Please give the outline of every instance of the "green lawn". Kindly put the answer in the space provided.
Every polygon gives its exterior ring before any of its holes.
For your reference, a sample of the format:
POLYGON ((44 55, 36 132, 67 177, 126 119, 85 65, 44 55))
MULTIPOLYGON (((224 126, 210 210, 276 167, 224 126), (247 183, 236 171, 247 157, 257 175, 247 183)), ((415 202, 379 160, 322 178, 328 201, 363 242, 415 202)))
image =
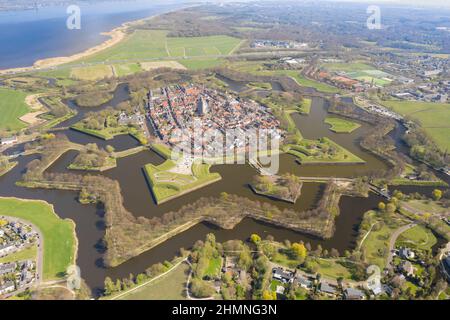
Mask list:
POLYGON ((339 93, 340 91, 338 88, 331 86, 327 84, 312 80, 306 78, 301 75, 299 71, 293 70, 278 70, 271 72, 271 73, 279 75, 285 75, 290 77, 297 81, 298 84, 302 86, 314 88, 318 91, 328 93, 339 93))
POLYGON ((220 173, 209 173, 210 165, 201 163, 194 162, 192 165, 190 174, 176 172, 177 161, 171 160, 171 152, 169 148, 164 145, 157 144, 151 146, 155 151, 167 159, 165 162, 157 166, 149 164, 144 167, 144 172, 157 204, 160 204, 182 195, 198 189, 209 184, 217 181, 221 179, 220 173))
POLYGON ((39 228, 43 235, 44 259, 44 268, 43 275, 45 280, 49 280, 59 278, 64 274, 69 266, 75 263, 76 249, 76 243, 75 226, 72 220, 63 220, 58 217, 49 204, 39 201, 27 201, 11 198, 0 198, 0 215, 16 217, 29 221, 39 228))
POLYGON ((303 99, 298 111, 302 114, 306 114, 305 115, 309 114, 311 109, 312 103, 312 99, 308 98, 303 98, 303 99))
POLYGON ((422 226, 418 225, 402 233, 397 240, 396 246, 402 246, 407 247, 424 250, 430 250, 436 244, 437 240, 433 233, 428 229, 422 226))
POLYGON ((26 127, 26 124, 19 120, 19 118, 29 112, 29 106, 24 102, 27 95, 25 92, 8 89, 0 88, 0 130, 18 130, 26 127))
POLYGON ((326 164, 335 163, 365 163, 365 161, 325 136, 323 139, 313 140, 303 139, 298 145, 286 145, 285 148, 286 152, 297 157, 300 162, 305 164, 322 163, 328 163, 326 164), (334 150, 333 153, 329 150, 334 150))
POLYGON ((328 117, 323 121, 326 123, 330 125, 332 125, 331 126, 330 130, 337 133, 350 133, 354 131, 360 127, 361 125, 357 123, 347 120, 341 118, 333 117, 328 117))
POLYGON ((222 259, 219 255, 219 257, 210 259, 208 267, 205 272, 205 276, 207 276, 211 278, 211 279, 216 277, 220 274, 222 263, 222 259))
POLYGON ((410 200, 406 203, 411 206, 417 209, 422 212, 427 213, 439 215, 441 214, 448 213, 450 209, 444 207, 438 202, 427 200, 410 200))
POLYGON ((409 116, 420 124, 435 142, 442 150, 450 150, 450 104, 440 103, 414 102, 408 101, 399 101, 389 100, 382 103, 396 112, 404 116, 409 116))
MULTIPOLYGON (((223 35, 202 37, 167 37, 168 32, 161 30, 136 30, 134 33, 118 44, 97 54, 82 60, 89 63, 94 62, 110 61, 143 60, 166 58, 170 57, 179 58, 187 57, 191 58, 196 57, 210 57, 220 55, 228 55, 240 44, 241 40, 239 39, 223 35)), ((194 62, 190 64, 193 66, 194 62)))
POLYGON ((351 275, 350 271, 337 261, 339 260, 329 259, 315 258, 309 262, 311 266, 316 266, 317 272, 325 277, 335 279, 342 277, 349 280, 351 279, 351 275))
POLYGON ((18 261, 29 260, 35 260, 37 256, 37 245, 36 247, 35 245, 28 248, 20 250, 20 251, 14 253, 1 258, 0 259, 0 263, 6 263, 18 261))
POLYGON ((387 224, 379 215, 379 213, 372 211, 370 211, 365 214, 364 219, 365 220, 371 217, 373 223, 379 222, 378 227, 374 227, 365 239, 361 246, 361 250, 365 251, 366 259, 367 263, 376 265, 383 269, 385 268, 388 255, 389 243, 391 236, 393 232, 404 224, 398 220, 392 219, 387 224))
POLYGON ((119 298, 119 300, 182 300, 186 299, 185 292, 185 284, 187 281, 189 267, 186 263, 182 263, 166 275, 145 285, 138 289, 134 290, 134 291, 119 298))
POLYGON ((192 59, 188 59, 178 60, 179 64, 180 63, 188 69, 194 70, 214 68, 219 66, 224 63, 224 60, 220 59, 202 58, 194 58, 192 59))

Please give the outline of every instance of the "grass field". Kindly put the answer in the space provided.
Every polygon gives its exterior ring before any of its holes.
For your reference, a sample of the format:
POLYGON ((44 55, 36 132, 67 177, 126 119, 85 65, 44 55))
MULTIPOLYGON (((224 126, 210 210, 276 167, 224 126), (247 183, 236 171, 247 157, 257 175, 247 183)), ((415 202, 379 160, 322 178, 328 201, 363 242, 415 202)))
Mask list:
POLYGON ((164 68, 181 69, 181 70, 186 69, 186 67, 178 62, 176 61, 155 61, 153 62, 142 62, 141 65, 142 69, 146 71, 150 71, 151 70, 160 68, 164 68))
POLYGON ((221 176, 217 173, 209 173, 210 165, 207 164, 193 163, 191 168, 192 174, 187 174, 176 172, 177 163, 171 160, 167 160, 159 166, 149 164, 144 167, 144 171, 157 204, 161 204, 174 198, 195 190, 221 179, 221 176))
MULTIPOLYGON (((262 61, 246 61, 244 62, 234 62, 229 65, 230 68, 240 71, 256 75, 264 75, 268 76, 275 75, 287 76, 292 78, 301 86, 314 88, 319 91, 327 93, 340 93, 339 89, 324 83, 319 82, 312 80, 306 78, 301 75, 300 71, 296 70, 269 70, 264 67, 262 61)), ((271 61, 265 61, 268 63, 271 61)))
POLYGON ((433 201, 421 200, 411 200, 407 201, 408 205, 413 207, 422 212, 424 212, 436 215, 444 214, 449 212, 449 209, 442 206, 438 203, 433 201))
POLYGON ((387 261, 389 247, 389 243, 391 236, 395 231, 397 229, 403 225, 403 223, 395 219, 391 219, 388 223, 381 218, 376 215, 378 215, 375 211, 370 211, 365 214, 364 220, 366 220, 369 215, 372 219, 373 223, 378 223, 378 226, 375 225, 366 238, 361 246, 361 250, 363 250, 366 254, 366 260, 369 264, 373 264, 378 266, 382 269, 384 269, 386 265, 387 261))
POLYGON ((187 281, 189 267, 186 263, 182 263, 166 275, 145 285, 138 289, 134 290, 134 291, 119 298, 119 300, 182 300, 186 299, 185 292, 185 284, 187 281))
POLYGON ((357 62, 354 63, 333 63, 325 64, 324 66, 327 70, 331 71, 340 72, 344 72, 347 77, 364 82, 369 83, 373 82, 375 85, 384 86, 390 84, 391 80, 385 78, 392 76, 380 70, 373 69, 375 68, 365 63, 357 62))
POLYGON ((357 123, 347 120, 340 118, 332 117, 328 117, 323 121, 326 123, 330 125, 332 125, 331 126, 330 130, 337 133, 350 133, 354 131, 360 127, 361 125, 357 123))
POLYGON ((21 91, 0 88, 0 130, 18 130, 23 128, 27 125, 18 119, 29 112, 29 108, 25 102, 27 94, 21 91))
POLYGON ((435 142, 442 150, 450 150, 450 104, 438 103, 417 102, 405 101, 397 101, 391 100, 389 101, 383 101, 382 103, 396 112, 404 116, 409 116, 419 123, 435 142))
POLYGON ((327 84, 308 79, 302 76, 299 71, 291 70, 277 70, 271 73, 279 75, 285 75, 290 77, 297 81, 298 84, 305 87, 309 87, 314 88, 318 91, 328 93, 339 93, 340 91, 338 88, 331 86, 327 84))
POLYGON ((141 66, 137 63, 127 63, 123 64, 115 64, 113 65, 115 72, 115 74, 119 77, 130 75, 138 72, 142 71, 142 70, 141 66))
POLYGON ((324 138, 317 140, 313 140, 303 139, 298 145, 286 145, 286 152, 297 157, 302 164, 339 163, 365 163, 365 161, 325 136, 324 138), (334 149, 336 153, 332 154, 325 150, 329 150, 330 148, 334 149))
POLYGON ((220 257, 216 257, 218 258, 212 258, 209 260, 209 264, 208 267, 205 272, 205 276, 207 276, 212 279, 220 275, 220 273, 222 265, 222 258, 220 257))
POLYGON ((55 279, 61 277, 66 271, 69 266, 75 263, 76 251, 76 245, 75 226, 73 222, 69 220, 63 220, 58 217, 49 204, 39 201, 27 201, 10 198, 0 198, 0 215, 16 217, 26 220, 30 222, 40 229, 43 235, 44 263, 43 275, 45 280, 55 279))
POLYGON ((428 229, 422 226, 418 225, 402 233, 399 237, 396 242, 396 246, 398 247, 400 246, 412 248, 414 249, 429 250, 436 244, 437 240, 433 233, 428 229))
POLYGON ((6 263, 18 261, 29 260, 35 260, 37 256, 37 248, 36 246, 32 246, 28 248, 27 248, 1 258, 0 259, 0 263, 6 263))
POLYGON ((191 59, 187 59, 179 60, 177 61, 188 69, 192 70, 205 69, 217 67, 223 64, 225 60, 221 59, 201 58, 195 58, 191 59))
POLYGON ((311 109, 312 103, 312 99, 308 98, 303 98, 303 99, 298 111, 302 114, 306 114, 305 115, 309 114, 311 109))
POLYGON ((97 54, 82 60, 88 62, 116 61, 133 60, 137 61, 141 60, 156 59, 172 57, 176 58, 193 57, 204 57, 230 54, 241 43, 240 39, 227 36, 189 37, 167 37, 167 31, 155 30, 137 30, 130 36, 123 41, 116 45, 97 54))
POLYGON ((102 79, 106 77, 113 77, 114 73, 111 65, 95 65, 93 66, 80 67, 72 68, 71 73, 71 77, 75 79, 82 80, 98 80, 102 79))

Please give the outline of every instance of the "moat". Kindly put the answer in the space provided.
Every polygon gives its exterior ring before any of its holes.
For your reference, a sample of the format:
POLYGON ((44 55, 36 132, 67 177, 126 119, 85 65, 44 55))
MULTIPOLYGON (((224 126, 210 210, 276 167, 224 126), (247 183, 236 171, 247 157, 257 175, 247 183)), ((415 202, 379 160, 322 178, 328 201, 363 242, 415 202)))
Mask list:
MULTIPOLYGON (((354 248, 358 226, 365 212, 375 207, 382 200, 379 196, 372 194, 367 198, 342 197, 340 204, 341 213, 336 222, 336 232, 331 239, 324 240, 247 219, 243 220, 234 230, 223 230, 206 223, 200 224, 154 248, 114 268, 108 269, 103 266, 102 256, 105 250, 102 243, 105 228, 102 209, 93 205, 83 205, 78 202, 76 193, 67 191, 32 189, 23 188, 15 185, 21 178, 27 164, 39 156, 33 155, 18 158, 19 165, 0 179, 0 196, 44 200, 53 205, 58 215, 74 220, 79 243, 77 263, 81 269, 82 276, 94 292, 103 286, 105 276, 125 278, 131 273, 136 274, 143 271, 152 264, 173 258, 181 247, 187 248, 205 237, 207 233, 214 232, 219 242, 231 239, 247 239, 253 232, 265 237, 270 234, 277 240, 305 241, 311 243, 312 247, 319 245, 326 249, 337 248, 342 254, 345 250, 354 248)), ((248 165, 222 165, 214 166, 211 171, 221 173, 222 180, 213 184, 160 205, 156 205, 153 199, 142 170, 143 166, 149 163, 160 164, 165 160, 152 151, 143 151, 137 154, 118 160, 118 167, 100 174, 119 181, 122 190, 125 207, 137 217, 142 216, 149 217, 160 216, 166 212, 179 210, 183 205, 191 203, 202 197, 217 197, 222 192, 243 196, 259 202, 268 202, 281 208, 292 207, 298 212, 313 208, 321 196, 323 185, 318 183, 305 183, 296 204, 290 204, 283 201, 276 201, 254 194, 247 185, 257 173, 255 169, 248 165)), ((366 164, 354 165, 299 165, 292 156, 286 154, 280 155, 280 173, 288 172, 300 176, 325 177, 356 177, 372 171, 387 170, 387 164, 380 158, 362 149, 359 145, 359 140, 372 128, 363 122, 359 129, 349 134, 334 134, 323 121, 327 114, 327 101, 321 98, 314 98, 310 114, 306 116, 293 113, 293 119, 305 138, 312 139, 328 137, 364 160, 366 164)), ((119 151, 135 147, 139 143, 129 135, 117 136, 114 140, 106 141, 65 128, 69 127, 83 118, 87 112, 100 110, 107 105, 92 109, 80 109, 72 101, 67 101, 69 107, 77 109, 78 113, 75 117, 62 123, 57 127, 73 142, 81 144, 95 143, 102 147, 110 144, 119 151)), ((67 172, 66 168, 76 155, 77 151, 68 151, 47 170, 54 172, 67 172)), ((129 98, 126 85, 119 85, 113 99, 108 105, 115 105, 129 98)), ((391 135, 396 141, 397 149, 402 152, 408 151, 400 142, 403 128, 398 126, 391 135)), ((431 192, 431 188, 407 187, 397 187, 410 192, 431 192)))

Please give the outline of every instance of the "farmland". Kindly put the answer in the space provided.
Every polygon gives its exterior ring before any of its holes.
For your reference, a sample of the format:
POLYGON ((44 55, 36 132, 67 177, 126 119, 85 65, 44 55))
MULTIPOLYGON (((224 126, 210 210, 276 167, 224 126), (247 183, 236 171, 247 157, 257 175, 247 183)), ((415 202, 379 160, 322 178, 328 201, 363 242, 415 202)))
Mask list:
POLYGON ((114 72, 111 66, 107 65, 94 65, 96 66, 92 66, 72 68, 71 73, 71 78, 77 79, 80 80, 98 80, 102 79, 106 77, 110 77, 114 76, 114 72))
POLYGON ((408 116, 420 124, 437 145, 443 150, 450 150, 450 141, 448 138, 450 135, 450 104, 438 103, 417 102, 405 101, 399 101, 389 100, 382 103, 396 112, 404 116, 408 116))
POLYGON ((167 31, 153 30, 137 30, 125 40, 114 46, 88 58, 82 61, 89 63, 95 62, 122 61, 130 60, 139 61, 154 60, 173 57, 175 58, 196 57, 207 57, 230 54, 233 50, 239 46, 241 40, 239 39, 227 36, 216 36, 180 38, 167 37, 167 31))

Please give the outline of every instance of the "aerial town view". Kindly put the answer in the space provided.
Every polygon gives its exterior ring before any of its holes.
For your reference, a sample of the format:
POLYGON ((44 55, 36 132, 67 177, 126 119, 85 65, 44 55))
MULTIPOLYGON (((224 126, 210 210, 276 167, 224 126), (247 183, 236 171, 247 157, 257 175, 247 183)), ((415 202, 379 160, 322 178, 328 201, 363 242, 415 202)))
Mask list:
MULTIPOLYGON (((42 0, 0 0, 0 41, 0 76, 0 300, 129 300, 177 300, 173 314, 195 315, 199 309, 184 309, 183 304, 257 302, 273 308, 293 300, 406 300, 450 301, 450 3, 446 0, 315 1, 263 0, 194 1, 186 0, 42 0)), ((233 309, 236 313, 256 311, 255 309, 233 309)))

